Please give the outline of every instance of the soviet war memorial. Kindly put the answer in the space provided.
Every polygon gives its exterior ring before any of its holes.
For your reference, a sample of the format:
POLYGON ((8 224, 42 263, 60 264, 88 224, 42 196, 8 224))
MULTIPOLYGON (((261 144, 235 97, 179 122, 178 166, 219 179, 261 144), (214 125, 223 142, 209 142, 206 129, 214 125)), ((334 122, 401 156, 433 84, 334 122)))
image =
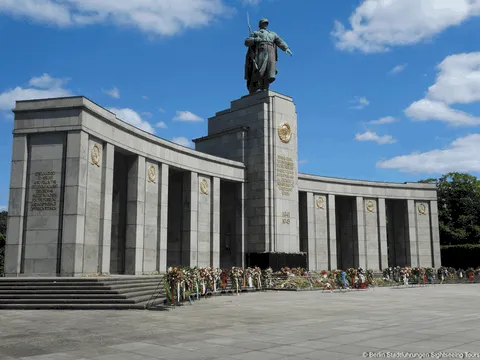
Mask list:
POLYGON ((5 154, 4 190, 8 206, 0 215, 0 360, 39 359, 352 359, 374 357, 415 358, 480 358, 480 319, 475 306, 480 291, 480 189, 478 152, 480 135, 458 129, 478 125, 475 105, 480 99, 476 85, 480 56, 461 40, 478 26, 478 6, 470 1, 444 1, 440 10, 435 0, 407 4, 401 0, 363 0, 354 3, 305 6, 286 2, 243 1, 233 5, 223 0, 153 0, 140 3, 36 0, 13 2, 0 2, 0 27, 15 35, 15 44, 29 39, 32 53, 51 48, 35 65, 21 55, 4 66, 8 86, 0 88, 0 114, 11 153, 5 154), (13 74, 37 72, 19 86, 13 74), (69 88, 70 77, 61 73, 74 71, 80 82, 69 88), (322 23, 335 21, 326 40, 322 23), (42 69, 49 66, 62 75, 57 78, 42 69), (333 13, 343 13, 342 21, 331 18, 333 13), (401 47, 411 47, 412 52, 400 53, 401 47), (295 15, 306 24, 300 30, 295 15), (106 91, 105 83, 118 84, 106 91))

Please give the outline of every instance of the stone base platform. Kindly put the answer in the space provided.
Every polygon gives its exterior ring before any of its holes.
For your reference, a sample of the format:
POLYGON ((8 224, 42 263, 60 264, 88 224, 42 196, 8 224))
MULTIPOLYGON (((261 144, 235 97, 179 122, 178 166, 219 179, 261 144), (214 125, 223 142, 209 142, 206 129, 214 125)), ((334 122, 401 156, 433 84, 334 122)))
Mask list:
POLYGON ((0 309, 71 309, 79 310, 102 309, 143 309, 152 305, 163 304, 165 293, 163 282, 163 276, 126 276, 73 278, 69 277, 45 278, 35 277, 13 278, 0 278, 0 309))

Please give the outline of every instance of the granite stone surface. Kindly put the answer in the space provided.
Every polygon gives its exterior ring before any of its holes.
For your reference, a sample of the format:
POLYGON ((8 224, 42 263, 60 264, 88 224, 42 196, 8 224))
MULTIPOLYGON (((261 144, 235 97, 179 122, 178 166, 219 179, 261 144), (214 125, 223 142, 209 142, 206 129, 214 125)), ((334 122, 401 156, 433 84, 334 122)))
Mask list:
POLYGON ((189 360, 244 360, 253 359, 268 360, 365 359, 364 352, 371 353, 378 358, 388 358, 385 353, 433 354, 443 356, 429 358, 460 358, 459 354, 469 352, 469 358, 478 358, 480 351, 480 315, 477 311, 478 285, 444 285, 402 289, 380 288, 367 291, 352 291, 343 293, 301 292, 269 292, 217 297, 197 302, 168 312, 160 311, 1 311, 0 316, 2 327, 0 334, 0 360, 81 360, 141 360, 166 359, 189 360))

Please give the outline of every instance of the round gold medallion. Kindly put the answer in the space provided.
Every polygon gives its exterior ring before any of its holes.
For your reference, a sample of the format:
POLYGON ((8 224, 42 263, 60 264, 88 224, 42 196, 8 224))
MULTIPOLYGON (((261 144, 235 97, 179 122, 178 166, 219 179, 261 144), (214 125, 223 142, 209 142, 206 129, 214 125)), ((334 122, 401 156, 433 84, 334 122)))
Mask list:
POLYGON ((202 179, 200 182, 200 192, 205 195, 207 195, 209 191, 209 185, 207 180, 206 179, 202 179))
POLYGON ((156 167, 153 165, 151 165, 148 170, 148 178, 149 182, 155 183, 156 177, 156 167))
POLYGON ((366 207, 367 211, 373 213, 375 210, 375 204, 372 200, 368 200, 366 203, 366 207))
POLYGON ((280 139, 283 143, 289 143, 290 139, 291 141, 292 133, 291 128, 289 124, 286 122, 282 122, 278 127, 278 135, 280 139))
POLYGON ((316 200, 316 207, 319 209, 324 209, 325 205, 325 199, 322 197, 318 197, 316 200))
POLYGON ((426 213, 426 208, 425 204, 422 203, 418 205, 418 213, 421 215, 425 215, 426 213))
POLYGON ((91 150, 91 162, 92 164, 97 166, 97 167, 101 166, 98 164, 100 163, 101 151, 99 146, 97 145, 99 144, 94 144, 91 150))

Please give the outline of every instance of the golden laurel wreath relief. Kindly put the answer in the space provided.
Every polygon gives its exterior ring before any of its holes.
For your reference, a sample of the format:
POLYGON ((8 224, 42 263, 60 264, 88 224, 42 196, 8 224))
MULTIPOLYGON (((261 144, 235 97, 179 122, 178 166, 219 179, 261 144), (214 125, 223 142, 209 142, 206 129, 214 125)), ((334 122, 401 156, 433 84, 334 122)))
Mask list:
POLYGON ((316 207, 319 209, 324 209, 325 207, 325 201, 324 197, 318 197, 316 200, 316 207))
POLYGON ((291 140, 292 134, 291 128, 289 124, 286 122, 282 122, 278 127, 278 135, 280 139, 283 143, 287 143, 291 140))
POLYGON ((100 164, 101 153, 100 146, 99 148, 98 144, 94 144, 92 148, 91 149, 91 164, 95 165, 98 167, 100 167, 99 162, 100 164))
POLYGON ((202 179, 200 182, 200 192, 205 195, 208 195, 209 191, 209 185, 207 180, 206 179, 202 179))
POLYGON ((417 208, 418 209, 418 213, 421 215, 426 215, 426 205, 422 203, 420 203, 417 208))
POLYGON ((157 174, 156 166, 152 165, 148 168, 148 181, 152 183, 155 183, 156 178, 157 174))
POLYGON ((366 207, 367 211, 373 213, 375 210, 375 204, 373 200, 368 200, 366 203, 366 207))

